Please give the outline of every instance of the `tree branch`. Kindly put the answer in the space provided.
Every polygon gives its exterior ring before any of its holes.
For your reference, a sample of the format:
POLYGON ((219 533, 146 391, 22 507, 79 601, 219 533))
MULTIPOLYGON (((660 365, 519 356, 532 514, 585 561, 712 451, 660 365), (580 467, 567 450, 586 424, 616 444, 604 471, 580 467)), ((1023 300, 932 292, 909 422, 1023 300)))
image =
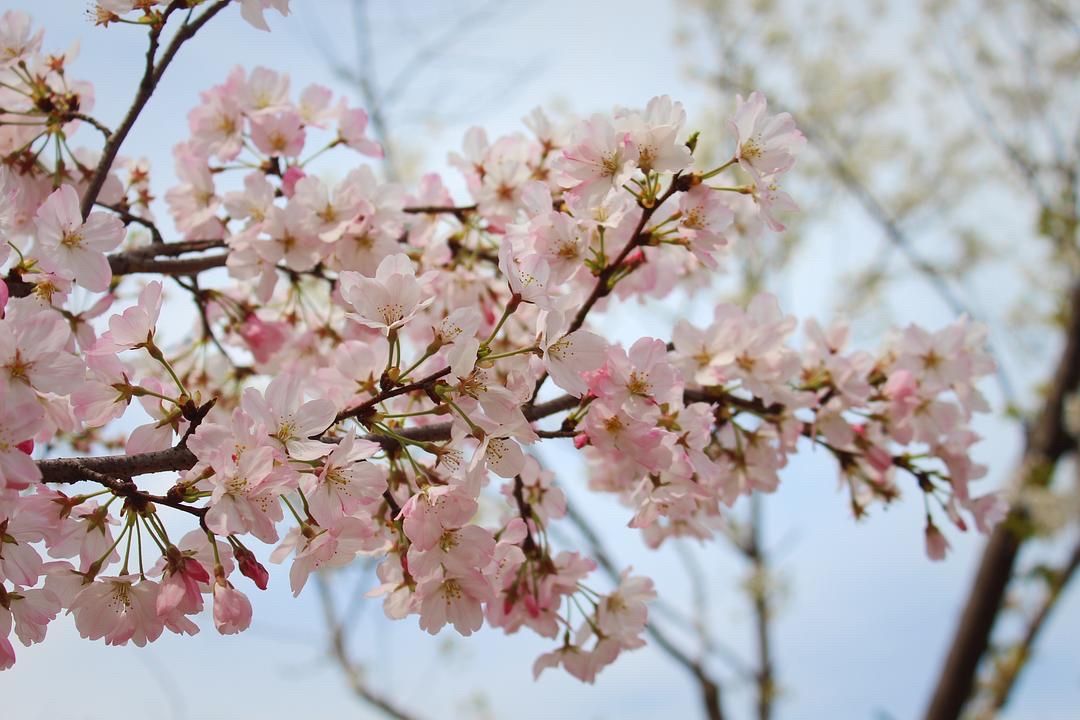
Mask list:
POLYGON ((1011 661, 1004 664, 999 674, 990 684, 990 697, 986 708, 989 717, 996 717, 998 712, 1004 708, 1027 661, 1031 657, 1034 645, 1058 601, 1062 596, 1065 588, 1080 567, 1080 542, 1074 548, 1064 566, 1055 571, 1044 596, 1035 613, 1028 622, 1020 642, 1008 651, 1013 655, 1011 661))
MULTIPOLYGON (((675 644, 653 621, 646 624, 646 632, 657 644, 660 649, 690 674, 698 684, 703 709, 708 720, 724 720, 721 685, 708 674, 701 660, 694 659, 675 644)), ((567 516, 585 538, 592 550, 591 554, 612 581, 618 583, 620 576, 620 572, 598 535, 572 503, 567 502, 567 516)))
POLYGON ((406 712, 389 699, 371 689, 364 677, 363 670, 349 656, 345 640, 344 627, 337 617, 329 583, 323 573, 317 572, 314 577, 330 638, 330 652, 344 674, 353 692, 364 701, 387 716, 399 720, 413 720, 414 716, 406 712))
POLYGON ((120 125, 109 137, 102 151, 102 155, 82 199, 81 210, 84 219, 88 217, 120 148, 160 81, 165 71, 183 44, 188 40, 212 18, 230 4, 232 0, 217 0, 193 22, 182 25, 173 38, 160 61, 156 61, 161 33, 173 12, 186 6, 185 2, 173 0, 163 14, 161 23, 150 28, 145 70, 132 105, 120 125))
MULTIPOLYGON (((994 625, 1001 608, 1023 538, 1017 530, 1025 524, 1025 511, 1016 507, 993 531, 986 547, 925 716, 926 720, 956 720, 972 693, 980 660, 986 652, 994 625)), ((1022 487, 1048 484, 1058 460, 1071 448, 1071 440, 1064 424, 1063 409, 1065 399, 1080 385, 1080 282, 1076 282, 1071 290, 1065 332, 1065 343, 1043 406, 1026 437, 1024 453, 1015 483, 1022 487)))

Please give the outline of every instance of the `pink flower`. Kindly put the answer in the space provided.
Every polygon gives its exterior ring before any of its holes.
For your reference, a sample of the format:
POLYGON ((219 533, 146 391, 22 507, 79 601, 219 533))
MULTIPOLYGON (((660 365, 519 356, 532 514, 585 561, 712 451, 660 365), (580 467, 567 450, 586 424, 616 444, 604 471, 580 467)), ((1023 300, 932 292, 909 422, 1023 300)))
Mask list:
POLYGON ((241 0, 241 15, 244 20, 257 29, 269 32, 270 28, 266 22, 264 15, 265 11, 271 8, 277 11, 283 16, 289 16, 289 0, 241 0))
POLYGON ((106 290, 112 277, 112 272, 105 252, 116 248, 124 238, 124 227, 118 218, 110 214, 98 212, 91 213, 84 224, 82 219, 78 195, 71 185, 63 185, 49 196, 37 213, 37 241, 43 269, 71 278, 90 291, 101 292, 106 290))
POLYGON ((329 526, 346 516, 352 515, 363 505, 371 504, 379 499, 387 487, 385 470, 379 466, 365 461, 377 452, 381 447, 376 443, 356 438, 354 429, 350 429, 326 459, 324 464, 316 474, 305 474, 301 482, 312 515, 320 525, 329 526))
POLYGON ((139 575, 127 575, 115 577, 103 577, 85 586, 75 597, 68 610, 74 615, 76 627, 84 638, 94 640, 104 638, 107 645, 125 645, 130 640, 140 647, 157 639, 164 629, 164 624, 158 617, 155 607, 159 588, 156 582, 145 580, 139 581, 139 575))
POLYGON ((549 212, 534 221, 536 232, 536 246, 539 253, 546 261, 551 271, 551 283, 562 284, 571 278, 583 266, 590 243, 588 227, 565 213, 557 212, 549 212))
POLYGON ((143 347, 152 342, 162 303, 162 285, 160 281, 154 281, 147 284, 141 291, 136 305, 125 310, 121 314, 110 317, 108 334, 101 337, 95 350, 108 350, 131 349, 143 347))
POLYGON ((373 530, 368 523, 355 518, 344 518, 333 526, 325 529, 315 529, 308 525, 292 527, 271 556, 271 562, 282 563, 288 555, 295 551, 295 556, 290 572, 290 582, 294 597, 300 594, 312 572, 324 568, 340 567, 353 561, 360 552, 377 548, 381 544, 375 538, 373 530))
POLYGON ((209 91, 202 93, 203 104, 196 107, 189 113, 188 120, 192 133, 193 142, 205 154, 215 156, 224 161, 231 161, 239 154, 243 146, 244 119, 239 103, 226 86, 218 86, 209 91))
POLYGON ((252 617, 252 606, 246 595, 236 589, 222 578, 218 578, 213 587, 213 618, 216 629, 222 634, 235 634, 246 630, 250 625, 252 617))
POLYGON ((567 643, 558 649, 540 656, 535 662, 533 668, 534 677, 538 678, 543 670, 561 665, 574 677, 584 682, 593 683, 599 670, 614 661, 620 650, 618 642, 611 640, 602 640, 591 651, 587 651, 578 644, 567 643))
POLYGON ((251 533, 264 542, 273 542, 278 539, 275 524, 284 517, 278 498, 292 483, 291 474, 284 468, 275 468, 273 449, 266 446, 245 450, 236 461, 209 478, 212 492, 205 520, 211 531, 220 535, 251 533))
POLYGON ((785 230, 785 226, 775 217, 775 211, 790 212, 797 212, 800 208, 787 193, 781 190, 776 182, 770 178, 758 178, 755 182, 752 195, 754 201, 758 206, 761 216, 769 228, 775 232, 781 232, 785 230))
POLYGON ((597 609, 597 625, 604 636, 616 639, 625 648, 639 647, 645 643, 640 637, 644 630, 648 615, 646 603, 656 598, 656 593, 651 579, 643 577, 631 577, 629 568, 621 574, 619 587, 614 591, 602 599, 597 609))
POLYGON ((68 394, 76 389, 85 376, 85 364, 66 348, 72 338, 70 328, 59 314, 51 311, 27 310, 29 306, 20 302, 0 323, 0 384, 6 385, 9 391, 9 402, 36 400, 36 393, 68 394))
POLYGON ((627 133, 618 131, 609 117, 597 114, 577 127, 575 143, 554 161, 554 166, 563 173, 559 183, 590 204, 598 204, 609 191, 621 188, 633 173, 638 157, 638 151, 627 133))
POLYGON ((166 191, 165 197, 177 228, 190 238, 203 237, 220 237, 222 232, 220 221, 215 217, 221 200, 216 193, 214 178, 210 170, 207 156, 191 143, 181 143, 173 148, 177 176, 182 182, 166 191))
POLYGON ((341 114, 338 131, 342 142, 349 147, 367 156, 379 158, 383 157, 383 150, 380 145, 365 134, 369 119, 367 114, 362 108, 347 109, 341 114))
POLYGON ((662 431, 630 416, 621 410, 614 410, 598 399, 592 404, 586 417, 585 427, 591 444, 603 451, 612 455, 630 457, 649 471, 657 471, 665 468, 671 463, 671 453, 663 443, 664 435, 662 431))
POLYGON ((242 398, 242 407, 249 416, 263 426, 264 430, 290 457, 300 460, 309 461, 325 456, 335 446, 311 438, 320 434, 332 424, 336 415, 336 409, 331 401, 321 398, 305 401, 301 378, 297 374, 288 373, 277 376, 266 389, 264 394, 250 388, 245 391, 242 398))
POLYGON ((272 157, 296 158, 302 152, 306 139, 306 133, 299 115, 293 111, 286 111, 282 113, 262 115, 251 119, 251 131, 252 141, 259 150, 272 157))
POLYGON ((676 377, 674 369, 669 362, 666 344, 661 340, 641 337, 631 348, 628 354, 620 348, 608 347, 607 361, 603 369, 595 375, 590 385, 593 392, 614 407, 620 407, 629 402, 628 412, 637 415, 660 403, 672 400, 672 394, 676 387, 676 377))
POLYGON ((685 239, 691 252, 710 269, 714 269, 718 266, 714 256, 719 248, 727 245, 727 239, 722 232, 731 225, 734 219, 734 213, 721 193, 700 184, 679 196, 679 212, 678 229, 680 237, 685 239))
POLYGON ((483 613, 482 604, 494 600, 494 595, 490 582, 479 571, 464 572, 434 576, 420 583, 417 589, 420 606, 420 627, 431 634, 436 634, 449 622, 462 636, 469 636, 483 625, 483 613))
MULTIPOLYGON (((15 634, 26 647, 44 640, 48 623, 55 619, 61 607, 59 599, 47 589, 28 589, 22 588, 13 593, 8 593, 7 598, 10 604, 10 613, 15 622, 15 634)), ((6 636, 2 626, 2 621, 0 621, 0 636, 6 636)), ((0 602, 0 615, 6 612, 0 602)))
POLYGON ((176 613, 188 615, 200 612, 203 607, 202 593, 199 583, 206 584, 210 583, 210 576, 202 564, 192 557, 183 554, 174 546, 168 550, 165 570, 156 602, 156 610, 159 617, 164 619, 176 613))
POLYGON ((458 529, 445 531, 437 544, 426 550, 421 550, 415 545, 410 547, 408 555, 408 564, 411 574, 418 579, 426 578, 434 574, 442 567, 451 572, 465 572, 484 569, 491 563, 496 547, 496 542, 491 532, 476 525, 467 525, 458 529))
POLYGON ((229 78, 244 110, 250 116, 258 116, 287 110, 292 107, 289 97, 290 80, 288 75, 260 66, 253 69, 248 77, 244 78, 243 69, 238 67, 229 78))
POLYGON ((336 185, 331 193, 326 185, 317 177, 307 176, 297 182, 290 204, 290 211, 296 210, 306 231, 316 235, 324 242, 337 242, 353 222, 362 212, 365 216, 372 214, 374 208, 362 197, 356 184, 352 181, 355 176, 351 174, 344 181, 336 185))
POLYGON ((44 411, 38 403, 31 400, 17 401, 4 383, 0 383, 0 488, 23 489, 41 479, 41 472, 35 462, 18 446, 36 435, 43 426, 45 415, 44 411))
POLYGON ((173 403, 167 402, 159 397, 166 394, 166 387, 154 377, 147 377, 141 381, 140 387, 153 394, 145 394, 138 398, 140 404, 153 421, 134 428, 129 435, 125 445, 125 453, 130 455, 166 449, 171 444, 174 434, 182 434, 188 426, 188 421, 183 418, 181 410, 173 403))
POLYGON ((379 265, 374 279, 368 278, 356 272, 346 271, 341 273, 340 278, 342 297, 358 312, 352 317, 362 324, 372 328, 389 331, 398 329, 414 317, 416 313, 434 301, 434 295, 421 299, 425 293, 422 285, 416 277, 414 264, 404 253, 387 256, 379 265))
POLYGON ((1009 510, 1009 506, 999 493, 991 493, 966 502, 966 507, 974 516, 978 531, 985 534, 989 534, 999 522, 1005 518, 1009 510))
POLYGON ((418 550, 428 550, 437 543, 445 530, 458 528, 464 526, 476 512, 478 506, 476 500, 460 489, 453 486, 431 486, 412 496, 402 507, 403 526, 405 534, 418 550))
POLYGON ((93 501, 88 501, 69 511, 73 522, 67 523, 61 536, 53 538, 49 550, 51 557, 71 557, 77 554, 79 559, 79 570, 83 572, 89 571, 94 563, 104 557, 107 563, 115 562, 119 557, 115 550, 106 556, 114 541, 112 527, 118 524, 118 520, 104 507, 100 507, 93 501))
POLYGON ((7 10, 0 19, 0 68, 6 68, 19 62, 29 60, 40 52, 44 30, 39 28, 36 32, 32 32, 32 18, 27 14, 19 11, 7 10))
POLYGON ((652 98, 643 113, 631 112, 622 118, 630 139, 637 152, 637 167, 644 171, 673 172, 684 170, 691 163, 691 151, 680 136, 686 117, 682 104, 665 95, 652 98))
POLYGON ((566 392, 579 397, 589 389, 581 374, 597 369, 603 364, 607 347, 606 341, 594 333, 580 329, 565 335, 560 335, 564 326, 562 318, 556 312, 550 312, 545 325, 544 341, 542 345, 544 366, 554 382, 566 392))
POLYGON ((333 92, 327 87, 316 84, 309 84, 301 93, 297 105, 297 109, 305 125, 324 127, 326 122, 337 116, 340 112, 340 108, 331 107, 331 102, 333 98, 333 92))
POLYGON ((522 302, 531 303, 546 308, 552 304, 551 267, 541 253, 527 251, 524 247, 516 247, 512 238, 507 237, 502 240, 499 253, 499 267, 507 280, 511 293, 521 298, 522 302))
POLYGON ((43 571, 43 563, 37 549, 33 543, 41 538, 40 528, 36 526, 35 517, 17 505, 7 511, 0 521, 0 582, 9 581, 17 585, 30 586, 35 585, 43 571))
POLYGON ((13 624, 16 635, 25 647, 44 640, 47 626, 56 616, 61 606, 56 596, 48 590, 15 588, 14 592, 8 591, 0 584, 0 671, 13 666, 15 659, 14 649, 9 639, 13 624))
POLYGON ((736 137, 735 157, 741 167, 759 181, 764 177, 784 172, 794 164, 796 156, 805 144, 805 137, 798 131, 790 114, 782 113, 772 116, 766 115, 766 99, 761 93, 755 91, 745 100, 738 95, 735 114, 730 122, 736 137))

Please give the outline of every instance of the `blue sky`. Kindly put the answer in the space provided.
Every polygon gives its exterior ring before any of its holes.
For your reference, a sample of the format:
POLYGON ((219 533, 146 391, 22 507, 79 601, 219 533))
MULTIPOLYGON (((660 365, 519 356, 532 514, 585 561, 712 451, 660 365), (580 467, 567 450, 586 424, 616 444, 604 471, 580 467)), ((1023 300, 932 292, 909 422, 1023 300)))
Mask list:
MULTIPOLYGON (((775 632, 782 694, 779 718, 906 718, 915 716, 925 700, 982 543, 980 537, 950 535, 954 551, 946 563, 927 562, 921 545, 922 505, 915 496, 856 525, 828 458, 807 453, 787 467, 779 494, 767 499, 767 544, 774 549, 786 590, 775 632)), ((159 718, 291 718, 314 710, 332 716, 375 717, 352 698, 335 666, 325 657, 320 610, 312 586, 294 601, 284 573, 274 572, 269 591, 253 597, 257 616, 250 632, 221 638, 210 627, 194 638, 167 637, 147 648, 112 648, 80 640, 68 617, 52 624, 46 644, 20 650, 16 670, 0 674, 0 693, 6 712, 21 718, 106 718, 123 708, 159 718)), ((590 113, 616 104, 639 105, 662 93, 686 102, 692 118, 705 112, 706 94, 679 71, 685 60, 673 45, 674 10, 663 3, 557 0, 545 3, 505 2, 490 23, 459 41, 414 84, 401 104, 401 117, 432 106, 449 116, 401 125, 403 140, 424 150, 425 166, 440 171, 468 125, 481 124, 493 135, 520 129, 519 119, 538 103, 590 113)), ((696 717, 695 690, 676 666, 651 648, 626 655, 590 688, 555 672, 532 681, 531 661, 550 644, 539 638, 485 631, 467 640, 445 632, 434 639, 416 628, 415 618, 395 623, 384 620, 379 600, 361 601, 351 634, 353 651, 366 665, 373 685, 424 717, 609 718, 696 717)), ((234 64, 263 65, 291 73, 294 90, 315 81, 343 91, 312 44, 314 16, 343 51, 351 40, 346 2, 294 0, 295 16, 285 21, 271 14, 272 34, 254 31, 230 8, 184 49, 123 148, 125 155, 150 157, 159 197, 173 178, 170 148, 187 136, 185 117, 201 90, 220 81, 234 64)), ((143 63, 143 32, 131 27, 95 28, 85 19, 83 0, 0 0, 0 9, 24 8, 46 25, 46 47, 58 50, 79 39, 82 52, 71 73, 96 82, 96 116, 113 126, 126 110, 143 63)), ((1080 633, 1080 602, 1074 592, 1057 610, 1007 717, 1073 718, 1080 695, 1074 644, 1080 633)), ((649 552, 626 526, 627 513, 609 498, 587 498, 583 469, 572 453, 557 449, 549 455, 565 488, 599 526, 618 559, 656 578, 661 594, 677 606, 688 607, 690 588, 674 551, 649 552)), ((825 237, 812 237, 794 270, 775 288, 788 312, 825 317, 836 298, 827 278, 841 257, 860 258, 868 226, 852 217, 825 237)), ((750 646, 751 618, 738 586, 744 570, 720 541, 692 552, 706 571, 712 629, 726 644, 745 652, 750 646)), ((387 78, 405 61, 410 29, 441 20, 447 5, 428 0, 414 3, 373 3, 380 69, 387 78)), ((707 303, 671 303, 651 314, 634 307, 616 308, 604 326, 610 337, 632 340, 643 333, 663 334, 676 314, 707 317, 707 303)), ((1020 447, 1011 425, 989 418, 976 428, 988 438, 975 453, 993 468, 988 486, 1003 483, 1020 447)), ((897 321, 944 325, 950 318, 914 282, 892 313, 897 321)), ((751 698, 746 685, 733 681, 727 691, 733 717, 746 716, 751 698)), ((717 661, 711 666, 729 680, 732 674, 717 661)), ((341 583, 357 583, 358 569, 341 583)))

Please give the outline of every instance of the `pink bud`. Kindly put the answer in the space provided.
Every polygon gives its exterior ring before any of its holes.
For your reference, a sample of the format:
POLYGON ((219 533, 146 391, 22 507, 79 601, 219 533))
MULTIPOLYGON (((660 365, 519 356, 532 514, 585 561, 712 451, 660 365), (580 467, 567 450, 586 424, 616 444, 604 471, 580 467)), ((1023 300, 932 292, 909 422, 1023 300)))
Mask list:
POLYGON ((265 363, 283 346, 288 339, 289 335, 288 324, 281 322, 265 322, 253 313, 248 315, 238 331, 248 345, 256 361, 260 363, 265 363))
POLYGON ((33 439, 29 439, 15 445, 17 449, 28 455, 32 454, 35 444, 33 439))
POLYGON ((589 444, 589 438, 586 433, 582 432, 575 436, 573 443, 575 448, 580 450, 589 444))
POLYGON ((872 467, 879 472, 883 473, 891 467, 893 462, 893 458, 891 454, 879 446, 871 446, 865 452, 865 457, 872 467))
POLYGON ((8 300, 10 296, 9 290, 4 280, 0 278, 0 318, 4 318, 4 311, 8 300))
POLYGON ((248 598, 242 593, 224 581, 219 581, 214 585, 213 596, 213 614, 215 626, 221 634, 234 634, 245 630, 250 626, 252 615, 252 607, 248 598))
POLYGON ((241 573, 253 581, 260 590, 266 590, 268 583, 268 572, 264 566, 258 562, 254 555, 250 550, 240 547, 236 547, 234 553, 241 573))
POLYGON ((295 192, 295 187, 297 182, 305 177, 306 173, 299 167, 294 165, 288 168, 282 176, 282 191, 286 198, 292 198, 295 192))
POLYGON ((925 533, 926 547, 927 556, 932 560, 937 561, 943 560, 950 546, 947 540, 937 527, 932 522, 927 525, 925 533))
POLYGON ((624 263, 627 267, 635 267, 645 262, 646 259, 643 251, 641 248, 637 248, 625 258, 624 263))
POLYGON ((526 593, 523 598, 523 603, 529 615, 534 618, 539 617, 540 613, 540 608, 536 598, 530 593, 526 593))

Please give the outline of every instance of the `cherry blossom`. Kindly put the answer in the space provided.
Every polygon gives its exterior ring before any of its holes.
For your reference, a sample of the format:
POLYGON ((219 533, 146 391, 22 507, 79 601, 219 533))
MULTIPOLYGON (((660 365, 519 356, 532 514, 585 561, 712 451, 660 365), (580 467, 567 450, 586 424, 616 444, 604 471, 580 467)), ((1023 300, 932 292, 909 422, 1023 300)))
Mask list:
POLYGON ((766 115, 766 98, 756 90, 745 100, 738 95, 736 111, 730 123, 736 137, 736 147, 735 158, 741 167, 757 179, 786 171, 794 164, 796 155, 805 143, 805 137, 796 128, 794 120, 789 113, 782 113, 772 116, 766 115))
POLYGON ((84 223, 80 212, 78 195, 71 185, 63 185, 42 204, 36 215, 37 235, 40 251, 40 260, 44 269, 73 279, 88 290, 98 292, 106 290, 112 275, 105 253, 117 247, 124 238, 123 226, 114 215, 101 212, 91 213, 84 223))
MULTIPOLYGON (((846 325, 796 321, 770 293, 717 305, 703 326, 679 316, 647 338, 634 322, 616 328, 603 313, 613 306, 701 298, 729 245, 751 252, 764 225, 778 232, 795 203, 780 187, 806 141, 788 114, 769 116, 760 92, 739 100, 729 131, 690 133, 684 105, 667 96, 564 123, 538 109, 523 120, 526 130, 497 137, 472 127, 448 162, 462 178, 428 172, 415 186, 382 181, 368 113, 315 84, 294 92, 290 76, 270 68, 234 69, 201 94, 173 148, 176 183, 162 187, 146 159, 115 154, 129 129, 105 134, 93 126, 93 86, 74 77, 72 53, 44 55, 43 36, 22 13, 6 12, 0 25, 4 105, 20 122, 0 124, 0 145, 18 151, 0 171, 0 666, 16 662, 11 633, 27 646, 41 641, 58 615, 71 615, 81 636, 116 646, 196 633, 205 621, 225 635, 248 629, 256 606, 244 592, 267 589, 271 578, 257 551, 286 566, 294 596, 314 573, 372 557, 379 577, 370 591, 394 620, 414 615, 423 631, 473 634, 486 624, 510 634, 526 628, 554 644, 534 662, 534 675, 555 666, 588 683, 623 653, 644 646, 654 582, 603 562, 609 583, 562 528, 576 477, 539 461, 553 444, 584 458, 580 489, 617 497, 626 527, 653 549, 677 537, 709 541, 748 494, 783 492, 789 458, 811 447, 833 465, 856 518, 915 492, 925 495, 926 525, 907 539, 940 561, 955 530, 989 532, 1008 510, 1000 494, 982 492, 974 415, 991 409, 978 384, 993 368, 982 327, 964 317, 937 331, 914 326, 893 330, 879 348, 850 349, 846 325), (736 145, 732 160, 710 169, 696 145, 704 137, 736 145), (62 129, 56 162, 44 149, 62 129), (176 232, 154 221, 167 208, 176 232), (321 165, 324 153, 351 165, 321 165), (725 171, 752 181, 720 182, 725 171)), ((205 18, 236 3, 205 3, 180 14, 175 3, 108 0, 94 8, 97 24, 146 26, 183 44, 205 18)), ((240 0, 239 13, 252 26, 267 31, 266 9, 289 15, 288 0, 240 0)))
POLYGON ((417 279, 413 263, 403 253, 387 257, 380 263, 373 280, 351 270, 341 273, 342 295, 357 311, 356 320, 370 327, 390 331, 395 330, 410 320, 415 314, 434 301, 433 297, 423 298, 424 292, 421 282, 417 279))

